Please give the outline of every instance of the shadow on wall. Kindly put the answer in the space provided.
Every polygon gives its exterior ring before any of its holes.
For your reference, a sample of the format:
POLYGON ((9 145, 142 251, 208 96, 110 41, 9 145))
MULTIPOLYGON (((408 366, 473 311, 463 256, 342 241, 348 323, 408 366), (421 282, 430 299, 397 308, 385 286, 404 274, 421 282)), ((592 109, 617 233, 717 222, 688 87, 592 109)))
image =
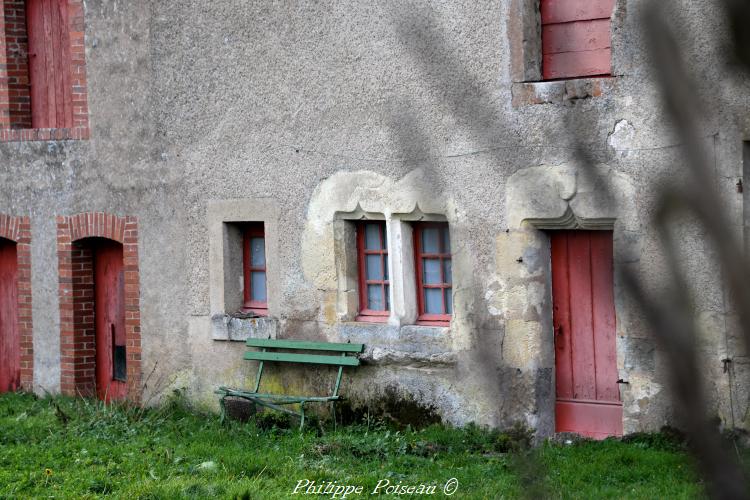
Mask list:
POLYGON ((417 429, 443 422, 435 406, 427 406, 421 403, 408 393, 399 392, 395 386, 387 386, 380 397, 373 398, 368 401, 366 406, 353 406, 346 399, 342 404, 338 405, 336 410, 341 423, 345 425, 380 420, 384 420, 400 427, 408 426, 417 429))
MULTIPOLYGON (((709 493, 716 498, 748 498, 748 488, 736 458, 722 447, 718 431, 709 419, 704 388, 708 381, 702 380, 696 345, 699 332, 693 320, 694 310, 689 277, 681 266, 679 244, 674 238, 673 228, 678 216, 691 215, 706 230, 717 252, 730 293, 738 312, 745 344, 750 347, 750 264, 744 255, 742 245, 732 230, 735 224, 723 208, 724 204, 713 188, 715 184, 712 154, 706 149, 699 127, 706 120, 693 79, 696 69, 686 67, 677 39, 690 39, 689 33, 679 33, 674 26, 678 7, 670 2, 651 1, 641 18, 654 72, 661 90, 664 105, 684 144, 685 183, 681 187, 669 182, 661 187, 653 207, 640 207, 643 212, 656 214, 652 222, 657 229, 667 258, 671 283, 667 292, 660 294, 650 292, 640 276, 625 269, 621 278, 634 302, 648 321, 668 360, 673 393, 702 473, 709 484, 709 493)), ((491 145, 504 123, 493 110, 493 97, 471 77, 471 73, 447 43, 430 11, 424 9, 396 21, 403 44, 411 50, 416 67, 430 80, 444 76, 447 88, 460 88, 461 92, 445 92, 441 97, 456 120, 469 125, 480 142, 491 145)), ((750 64, 750 3, 742 0, 722 0, 731 35, 725 42, 727 59, 723 68, 731 74, 747 76, 750 64)), ((405 105, 404 112, 393 129, 410 132, 400 135, 403 156, 416 164, 429 155, 431 140, 405 105)), ((498 394, 500 389, 495 356, 490 350, 475 348, 471 353, 488 394, 498 394)), ((578 123, 568 129, 573 131, 573 142, 581 144, 579 155, 591 175, 598 160, 583 147, 584 135, 593 124, 578 123)), ((441 178, 445 173, 434 167, 428 174, 435 177, 434 187, 444 185, 441 178)), ((505 165, 499 149, 486 149, 498 165, 505 165)), ((480 337, 472 343, 481 347, 487 340, 480 337)), ((475 324, 475 331, 482 332, 481 324, 475 324)), ((730 358, 726 368, 732 370, 730 358)))

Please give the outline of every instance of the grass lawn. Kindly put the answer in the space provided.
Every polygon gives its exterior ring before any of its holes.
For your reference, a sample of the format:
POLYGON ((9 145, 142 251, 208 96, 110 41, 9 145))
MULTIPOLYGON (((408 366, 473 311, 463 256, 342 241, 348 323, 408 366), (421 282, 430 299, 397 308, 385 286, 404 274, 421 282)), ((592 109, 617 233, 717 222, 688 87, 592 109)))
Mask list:
POLYGON ((516 443, 506 434, 470 427, 460 430, 435 425, 419 431, 389 429, 384 425, 358 425, 321 432, 314 426, 302 433, 268 426, 267 421, 220 425, 216 416, 191 413, 178 403, 143 411, 70 398, 38 399, 29 395, 13 394, 0 396, 0 498, 94 498, 107 495, 131 498, 289 498, 300 480, 315 481, 317 485, 335 481, 337 485, 362 486, 363 495, 349 494, 347 498, 369 497, 379 481, 389 481, 391 485, 436 486, 434 497, 444 497, 443 486, 454 477, 458 486, 453 498, 514 498, 518 497, 593 498, 690 498, 703 496, 703 489, 680 445, 654 434, 628 443, 616 441, 584 442, 572 445, 544 445, 530 452, 502 452, 516 443))

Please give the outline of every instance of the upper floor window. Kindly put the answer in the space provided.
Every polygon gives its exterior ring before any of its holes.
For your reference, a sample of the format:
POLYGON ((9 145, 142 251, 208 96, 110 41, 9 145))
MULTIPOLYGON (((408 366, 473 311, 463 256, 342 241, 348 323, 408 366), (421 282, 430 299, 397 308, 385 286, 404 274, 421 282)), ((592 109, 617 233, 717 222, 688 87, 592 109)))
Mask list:
POLYGON ((243 240, 244 297, 243 306, 243 312, 253 312, 260 315, 267 315, 268 311, 267 299, 266 276, 265 236, 263 223, 248 223, 244 229, 243 240))
POLYGON ((414 237, 415 259, 418 293, 418 307, 419 313, 418 320, 419 324, 438 325, 444 325, 450 321, 453 307, 452 300, 452 265, 449 229, 447 223, 436 222, 414 223, 414 237))
POLYGON ((359 285, 359 314, 357 319, 361 321, 385 321, 389 314, 389 287, 387 238, 385 221, 364 221, 357 224, 357 238, 359 285))
POLYGON ((611 75, 611 48, 610 19, 614 6, 614 0, 540 0, 542 32, 542 78, 548 80, 597 76, 611 75))
POLYGON ((83 9, 82 0, 4 0, 1 7, 4 24, 0 25, 0 49, 5 63, 0 67, 0 140, 31 140, 82 139, 88 137, 87 89, 84 52, 83 9))

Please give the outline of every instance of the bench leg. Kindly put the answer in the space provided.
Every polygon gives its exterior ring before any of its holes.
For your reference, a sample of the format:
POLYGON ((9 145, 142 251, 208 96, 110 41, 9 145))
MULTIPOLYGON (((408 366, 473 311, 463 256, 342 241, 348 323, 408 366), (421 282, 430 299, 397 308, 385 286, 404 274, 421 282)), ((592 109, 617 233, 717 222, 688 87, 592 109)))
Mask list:
POLYGON ((300 424, 300 431, 302 430, 304 426, 305 420, 304 402, 301 402, 300 405, 300 415, 301 419, 300 424))
POLYGON ((225 400, 226 396, 222 396, 220 399, 220 411, 221 409, 220 418, 220 423, 223 425, 225 423, 226 417, 226 413, 225 400))
POLYGON ((337 426, 336 418, 335 401, 331 401, 331 414, 333 422, 333 429, 335 433, 337 426))

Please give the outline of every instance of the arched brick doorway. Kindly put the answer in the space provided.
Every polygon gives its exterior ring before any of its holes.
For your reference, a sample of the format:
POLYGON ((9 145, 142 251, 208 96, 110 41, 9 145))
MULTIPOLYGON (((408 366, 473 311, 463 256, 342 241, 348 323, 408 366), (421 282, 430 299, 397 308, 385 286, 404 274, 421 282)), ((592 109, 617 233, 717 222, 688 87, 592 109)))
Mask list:
POLYGON ((0 393, 24 389, 31 390, 33 383, 33 346, 31 321, 30 244, 30 229, 28 217, 13 217, 0 214, 0 393))
POLYGON ((64 394, 94 397, 107 401, 126 399, 137 402, 140 398, 141 370, 139 295, 138 284, 137 224, 135 217, 119 217, 102 213, 86 213, 68 217, 58 217, 58 250, 60 281, 61 334, 61 389, 64 394))

